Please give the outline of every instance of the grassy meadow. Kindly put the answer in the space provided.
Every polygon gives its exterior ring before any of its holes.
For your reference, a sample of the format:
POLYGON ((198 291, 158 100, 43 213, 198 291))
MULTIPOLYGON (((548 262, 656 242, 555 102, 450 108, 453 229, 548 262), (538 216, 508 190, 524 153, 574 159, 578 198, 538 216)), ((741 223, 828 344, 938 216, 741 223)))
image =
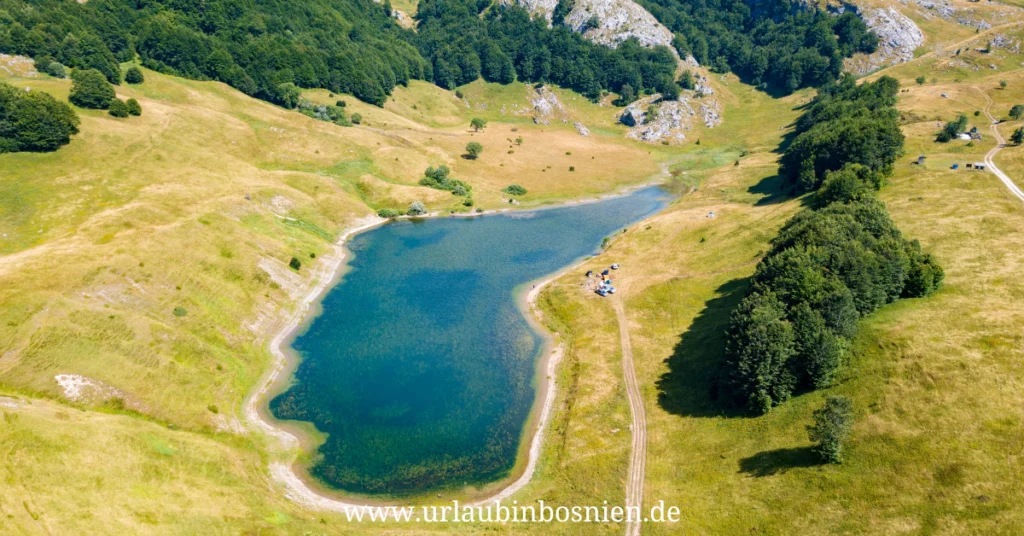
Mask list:
MULTIPOLYGON (((1024 207, 992 174, 963 171, 964 163, 979 161, 994 145, 985 116, 973 116, 991 97, 997 118, 1024 96, 1024 71, 971 71, 971 77, 935 70, 937 81, 918 86, 913 81, 922 67, 911 63, 888 71, 906 86, 898 107, 904 116, 907 152, 882 196, 905 235, 920 240, 925 251, 934 253, 946 269, 946 286, 933 297, 891 304, 863 320, 840 382, 829 390, 802 395, 761 417, 736 416, 713 403, 709 381, 723 357, 724 333, 732 309, 744 295, 756 262, 777 230, 804 201, 779 195, 772 158, 767 152, 706 173, 698 190, 662 214, 616 238, 605 254, 580 270, 619 262, 616 285, 625 301, 638 377, 646 403, 649 439, 644 504, 662 500, 681 507, 684 519, 677 527, 647 525, 646 534, 1014 534, 1024 523, 1024 497, 1018 485, 1022 475, 1021 338, 1022 314, 1018 304, 1024 285, 1016 275, 1024 259, 1024 207), (834 393, 852 397, 858 415, 846 463, 839 466, 820 466, 806 435, 812 412, 834 393), (934 143, 939 122, 953 119, 965 112, 986 138, 979 142, 934 143), (924 166, 912 164, 920 154, 927 156, 924 166), (959 161, 960 172, 948 169, 959 161)), ((570 434, 581 442, 565 452, 591 452, 607 441, 609 429, 629 422, 621 387, 610 393, 603 378, 619 376, 617 348, 604 324, 615 319, 607 301, 577 289, 581 274, 570 274, 544 295, 550 314, 572 328, 568 370, 604 372, 568 377, 583 395, 566 404, 570 434), (598 396, 602 392, 605 405, 581 409, 581 402, 598 396)), ((1008 147, 995 159, 1013 177, 1024 180, 1024 148, 1008 147)), ((625 485, 625 455, 608 447, 608 460, 616 459, 625 485)), ((1005 137, 1020 122, 999 126, 1005 137)))
MULTIPOLYGON (((139 99, 144 115, 123 120, 81 109, 82 127, 70 145, 50 154, 0 154, 0 451, 0 534, 362 534, 369 526, 346 523, 341 515, 310 511, 289 500, 266 471, 274 449, 240 423, 241 404, 271 362, 265 342, 333 252, 331 242, 345 229, 383 208, 403 209, 418 199, 434 211, 467 210, 454 195, 416 185, 426 166, 444 164, 473 188, 474 208, 507 208, 501 188, 515 182, 529 189, 522 205, 534 206, 601 194, 668 175, 688 193, 661 214, 613 238, 608 251, 559 279, 538 298, 545 322, 566 342, 554 411, 535 478, 512 499, 567 504, 622 503, 631 437, 615 315, 609 303, 581 289, 584 271, 618 261, 617 284, 626 307, 649 428, 645 505, 662 500, 683 510, 680 525, 647 525, 644 534, 1009 534, 1024 523, 1021 338, 1024 208, 992 174, 949 171, 950 164, 980 161, 993 144, 982 110, 990 97, 997 117, 1024 100, 1024 57, 1001 49, 931 57, 884 71, 901 81, 907 152, 882 195, 902 231, 938 257, 947 273, 945 288, 932 297, 889 305, 864 320, 838 386, 795 398, 762 418, 725 414, 710 401, 708 377, 722 358, 723 330, 768 242, 805 200, 788 198, 775 175, 778 147, 811 91, 775 100, 727 75, 712 75, 725 122, 718 128, 696 127, 682 149, 626 142, 613 108, 555 89, 569 111, 546 126, 532 123, 528 87, 474 82, 455 94, 418 81, 399 88, 382 109, 319 90, 305 96, 323 104, 343 99, 363 123, 351 129, 323 123, 242 95, 222 84, 182 80, 147 71, 144 85, 117 87, 118 96, 139 99), (845 394, 854 400, 858 418, 846 465, 820 467, 810 453, 805 426, 829 394, 845 394), (939 124, 965 112, 986 138, 974 144, 932 142, 939 124), (57 374, 83 374, 98 385, 71 401, 55 380, 57 374), (471 140, 486 148, 476 162, 459 156, 471 140), (468 127, 473 116, 490 121, 480 133, 468 127), (579 136, 572 121, 584 122, 592 134, 579 136), (293 256, 304 264, 297 273, 286 266, 293 256)), ((387 525, 387 533, 617 534, 622 525, 387 525)), ((66 98, 70 81, 22 74, 3 81, 66 98)), ((972 37, 962 24, 915 17, 927 34, 951 43, 972 37)), ((1024 181, 1024 148, 1006 148, 995 160, 1008 174, 1024 181)), ((1001 124, 1004 137, 1023 122, 1001 124)))

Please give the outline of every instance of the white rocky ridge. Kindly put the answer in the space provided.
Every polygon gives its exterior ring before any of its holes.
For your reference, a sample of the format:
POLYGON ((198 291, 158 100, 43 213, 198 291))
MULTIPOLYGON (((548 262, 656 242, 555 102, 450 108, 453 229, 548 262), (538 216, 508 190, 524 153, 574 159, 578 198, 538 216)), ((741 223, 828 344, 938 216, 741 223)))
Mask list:
MULTIPOLYGON (((641 6, 630 0, 576 0, 573 8, 565 18, 564 23, 574 31, 582 34, 590 41, 613 48, 629 38, 636 38, 642 46, 649 47, 663 45, 667 46, 676 54, 671 45, 673 34, 641 6), (597 27, 589 28, 588 23, 593 17, 597 22, 597 27)), ((551 24, 553 13, 558 4, 558 0, 501 0, 504 5, 518 5, 536 16, 542 16, 551 24)))
POLYGON ((690 104, 690 99, 686 96, 681 96, 678 100, 653 103, 659 99, 661 95, 656 94, 630 104, 620 116, 620 122, 633 128, 626 134, 629 138, 646 142, 664 142, 680 144, 686 140, 684 132, 692 129, 693 121, 696 113, 690 104), (647 110, 653 110, 653 117, 647 110))
POLYGON ((846 63, 847 70, 859 75, 865 74, 880 68, 898 64, 909 61, 914 58, 914 50, 924 43, 924 35, 913 21, 892 7, 882 9, 870 9, 859 13, 867 26, 879 36, 879 45, 877 50, 870 55, 848 59, 846 63))

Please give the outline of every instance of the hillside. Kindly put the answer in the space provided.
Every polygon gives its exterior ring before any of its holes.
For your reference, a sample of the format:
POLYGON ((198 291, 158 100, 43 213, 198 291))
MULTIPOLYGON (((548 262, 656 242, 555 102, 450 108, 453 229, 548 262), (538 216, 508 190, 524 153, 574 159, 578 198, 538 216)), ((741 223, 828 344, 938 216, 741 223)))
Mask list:
MULTIPOLYGON (((515 180, 530 191, 520 202, 530 205, 607 192, 656 177, 666 152, 626 142, 612 112, 559 91, 572 115, 591 124, 592 133, 584 138, 570 124, 535 125, 530 114, 515 115, 507 110, 531 107, 525 87, 477 83, 463 88, 464 100, 428 84, 410 84, 379 110, 347 96, 349 112, 363 114, 362 126, 340 127, 257 101, 219 83, 189 81, 146 70, 145 84, 118 87, 119 96, 139 99, 144 115, 121 121, 101 111, 78 110, 83 124, 71 144, 55 152, 2 154, 2 226, 0 351, 5 410, 11 417, 3 432, 13 464, 5 476, 12 484, 0 503, 12 517, 0 519, 4 532, 33 532, 37 514, 55 529, 83 532, 137 531, 148 522, 169 523, 170 505, 193 510, 192 518, 176 521, 198 529, 226 522, 221 508, 245 508, 231 515, 243 527, 263 527, 275 511, 298 512, 280 493, 267 488, 262 440, 242 430, 241 403, 271 362, 265 345, 274 329, 337 254, 332 242, 344 230, 372 217, 380 207, 405 208, 416 199, 436 210, 465 209, 456 196, 416 184, 427 166, 445 164, 474 187, 474 201, 484 209, 509 206, 499 190, 515 180), (85 505, 119 504, 149 466, 154 483, 180 481, 178 502, 154 493, 134 493, 135 515, 120 514, 103 520, 75 518, 85 505), (475 163, 458 157, 469 140, 480 140, 487 152, 475 163), (65 499, 89 481, 90 491, 70 509, 65 499), (467 126, 476 115, 491 120, 479 134, 467 126), (208 491, 224 500, 198 506, 195 501, 208 491), (287 268, 290 257, 303 259, 299 273, 287 268), (37 497, 14 512, 17 496, 37 497), (208 463, 220 468, 215 476, 198 468, 208 463), (57 468, 68 464, 80 468, 69 475, 57 468), (62 433, 61 419, 76 430, 62 433), (522 136, 521 147, 507 140, 522 136)), ((70 82, 37 74, 15 57, 6 64, 17 75, 4 81, 66 99, 70 82)), ((312 92, 308 98, 327 100, 327 93, 312 92)))
MULTIPOLYGON (((219 82, 144 69, 145 83, 117 85, 118 97, 138 99, 143 115, 124 119, 77 107, 81 131, 55 152, 0 154, 0 440, 3 451, 0 534, 364 534, 367 527, 295 500, 268 466, 294 455, 246 421, 244 405, 275 364, 267 343, 316 286, 327 283, 342 252, 336 242, 346 231, 377 220, 380 209, 405 210, 416 200, 436 214, 528 208, 599 196, 660 180, 685 194, 662 213, 614 237, 605 251, 544 287, 537 301, 544 323, 565 341, 551 422, 532 481, 508 499, 569 504, 623 503, 628 494, 633 422, 623 369, 625 331, 646 420, 646 477, 641 481, 643 502, 680 505, 683 515, 678 525, 644 525, 642 534, 1013 534, 1024 522, 1020 459, 1021 319, 1024 207, 992 173, 964 170, 996 147, 989 112, 1004 139, 1024 123, 1007 116, 1012 105, 1024 103, 1024 4, 862 0, 856 7, 880 37, 878 50, 855 49, 839 64, 871 81, 885 74, 900 81, 897 107, 906 148, 881 196, 899 227, 945 266, 946 284, 931 297, 901 300, 865 317, 836 386, 796 396, 762 417, 735 413, 715 403, 709 385, 724 357, 725 330, 772 238, 815 194, 795 195, 778 174, 778 158, 815 91, 810 76, 783 91, 749 69, 755 54, 712 47, 686 65, 704 86, 649 109, 659 88, 642 81, 630 108, 613 104, 617 94, 585 95, 543 79, 502 83, 479 78, 445 88, 413 76, 371 99, 325 84, 305 84, 301 97, 326 106, 345 100, 345 117, 362 116, 353 127, 320 121, 219 82), (844 465, 824 465, 813 455, 805 428, 828 395, 851 398, 857 416, 844 465), (603 299, 581 288, 583 272, 619 262, 616 297, 603 299), (426 167, 444 165, 473 188, 469 197, 419 185, 426 167), (938 144, 936 133, 961 112, 983 137, 938 144), (527 189, 513 207, 502 189, 512 183, 527 189), (477 160, 461 157, 470 141, 484 146, 477 160), (488 121, 479 131, 469 126, 474 117, 488 121), (633 128, 622 123, 623 113, 638 118, 633 128)), ((625 525, 454 523, 429 526, 436 533, 622 534, 625 525)), ((0 81, 67 101, 71 81, 37 73, 30 58, 0 54, 0 81)), ((695 38, 752 33, 751 27, 693 28, 688 2, 642 0, 668 30, 695 38)), ((993 159, 1019 185, 1024 184, 1024 149, 1007 145, 993 159)), ((452 42, 474 52, 486 33, 486 15, 470 23, 474 32, 452 42)), ((388 523, 374 527, 398 534, 423 534, 424 525, 388 523)), ((821 22, 816 14, 787 26, 780 39, 821 22)), ((428 36, 405 36, 391 45, 408 51, 428 36)), ((583 47, 599 66, 611 52, 583 47)), ((118 75, 134 61, 113 57, 118 75)), ((455 48, 424 60, 432 68, 455 48)), ((606 88, 621 92, 624 81, 603 80, 606 88)), ((657 68, 653 48, 639 54, 657 68)), ((393 3, 410 15, 416 4, 393 3)))

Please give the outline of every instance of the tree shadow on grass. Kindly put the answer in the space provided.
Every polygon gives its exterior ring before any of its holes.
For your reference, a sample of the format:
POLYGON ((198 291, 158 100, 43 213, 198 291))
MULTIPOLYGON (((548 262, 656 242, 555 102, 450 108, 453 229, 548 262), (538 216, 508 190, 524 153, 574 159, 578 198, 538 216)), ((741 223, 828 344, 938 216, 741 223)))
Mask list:
POLYGON ((731 312, 743 297, 749 285, 749 279, 739 278, 727 282, 716 289, 716 297, 706 302, 704 309, 695 317, 688 330, 682 335, 671 356, 667 359, 668 371, 657 381, 659 405, 667 412, 674 415, 703 417, 726 416, 732 417, 746 415, 742 411, 716 400, 713 391, 724 358, 725 336, 731 312))
MULTIPOLYGON (((761 180, 747 189, 748 193, 761 196, 754 205, 756 206, 763 206, 781 203, 797 197, 794 186, 787 183, 786 179, 780 175, 777 174, 772 176, 766 177, 761 180)), ((805 208, 813 206, 816 199, 814 195, 807 195, 800 198, 801 207, 805 208)))
POLYGON ((787 448, 764 451, 739 461, 740 472, 749 474, 755 477, 764 477, 784 473, 791 469, 813 467, 822 464, 820 457, 808 446, 795 448, 787 448))
POLYGON ((763 206, 781 203, 792 198, 791 188, 781 175, 776 174, 762 179, 758 182, 747 189, 748 193, 761 196, 755 204, 755 206, 763 206))

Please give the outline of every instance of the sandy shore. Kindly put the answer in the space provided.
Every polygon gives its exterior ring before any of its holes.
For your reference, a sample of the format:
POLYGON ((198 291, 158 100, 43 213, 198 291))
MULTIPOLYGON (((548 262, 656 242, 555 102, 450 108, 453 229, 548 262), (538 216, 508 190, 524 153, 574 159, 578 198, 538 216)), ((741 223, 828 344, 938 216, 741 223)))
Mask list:
MULTIPOLYGON (((270 462, 269 467, 272 478, 283 487, 287 498, 314 510, 342 512, 380 502, 338 499, 312 487, 294 468, 301 446, 300 438, 265 417, 261 409, 266 403, 266 398, 280 382, 286 380, 285 372, 291 372, 292 359, 282 349, 308 316, 312 307, 338 279, 346 259, 345 243, 354 235, 386 223, 387 219, 371 216, 358 221, 344 232, 334 244, 331 254, 318 263, 311 288, 305 293, 293 311, 275 326, 275 335, 268 344, 274 360, 268 372, 244 404, 243 411, 247 422, 256 429, 277 441, 283 458, 270 462)), ((527 453, 526 466, 515 480, 482 499, 464 503, 468 506, 485 505, 506 499, 527 485, 535 472, 547 426, 550 420, 555 398, 557 368, 564 354, 563 345, 553 343, 557 334, 547 332, 539 322, 541 315, 535 305, 536 298, 543 288, 566 272, 585 261, 580 261, 533 285, 525 297, 526 313, 532 315, 531 323, 542 331, 548 340, 541 362, 545 373, 545 384, 541 387, 541 406, 527 453)), ((571 201, 563 204, 523 209, 524 212, 590 203, 628 194, 638 189, 658 184, 663 181, 653 181, 628 188, 613 194, 608 194, 589 199, 571 201)), ((457 215, 464 217, 515 212, 516 208, 457 215)), ((446 217, 441 214, 430 214, 421 217, 446 217)))

